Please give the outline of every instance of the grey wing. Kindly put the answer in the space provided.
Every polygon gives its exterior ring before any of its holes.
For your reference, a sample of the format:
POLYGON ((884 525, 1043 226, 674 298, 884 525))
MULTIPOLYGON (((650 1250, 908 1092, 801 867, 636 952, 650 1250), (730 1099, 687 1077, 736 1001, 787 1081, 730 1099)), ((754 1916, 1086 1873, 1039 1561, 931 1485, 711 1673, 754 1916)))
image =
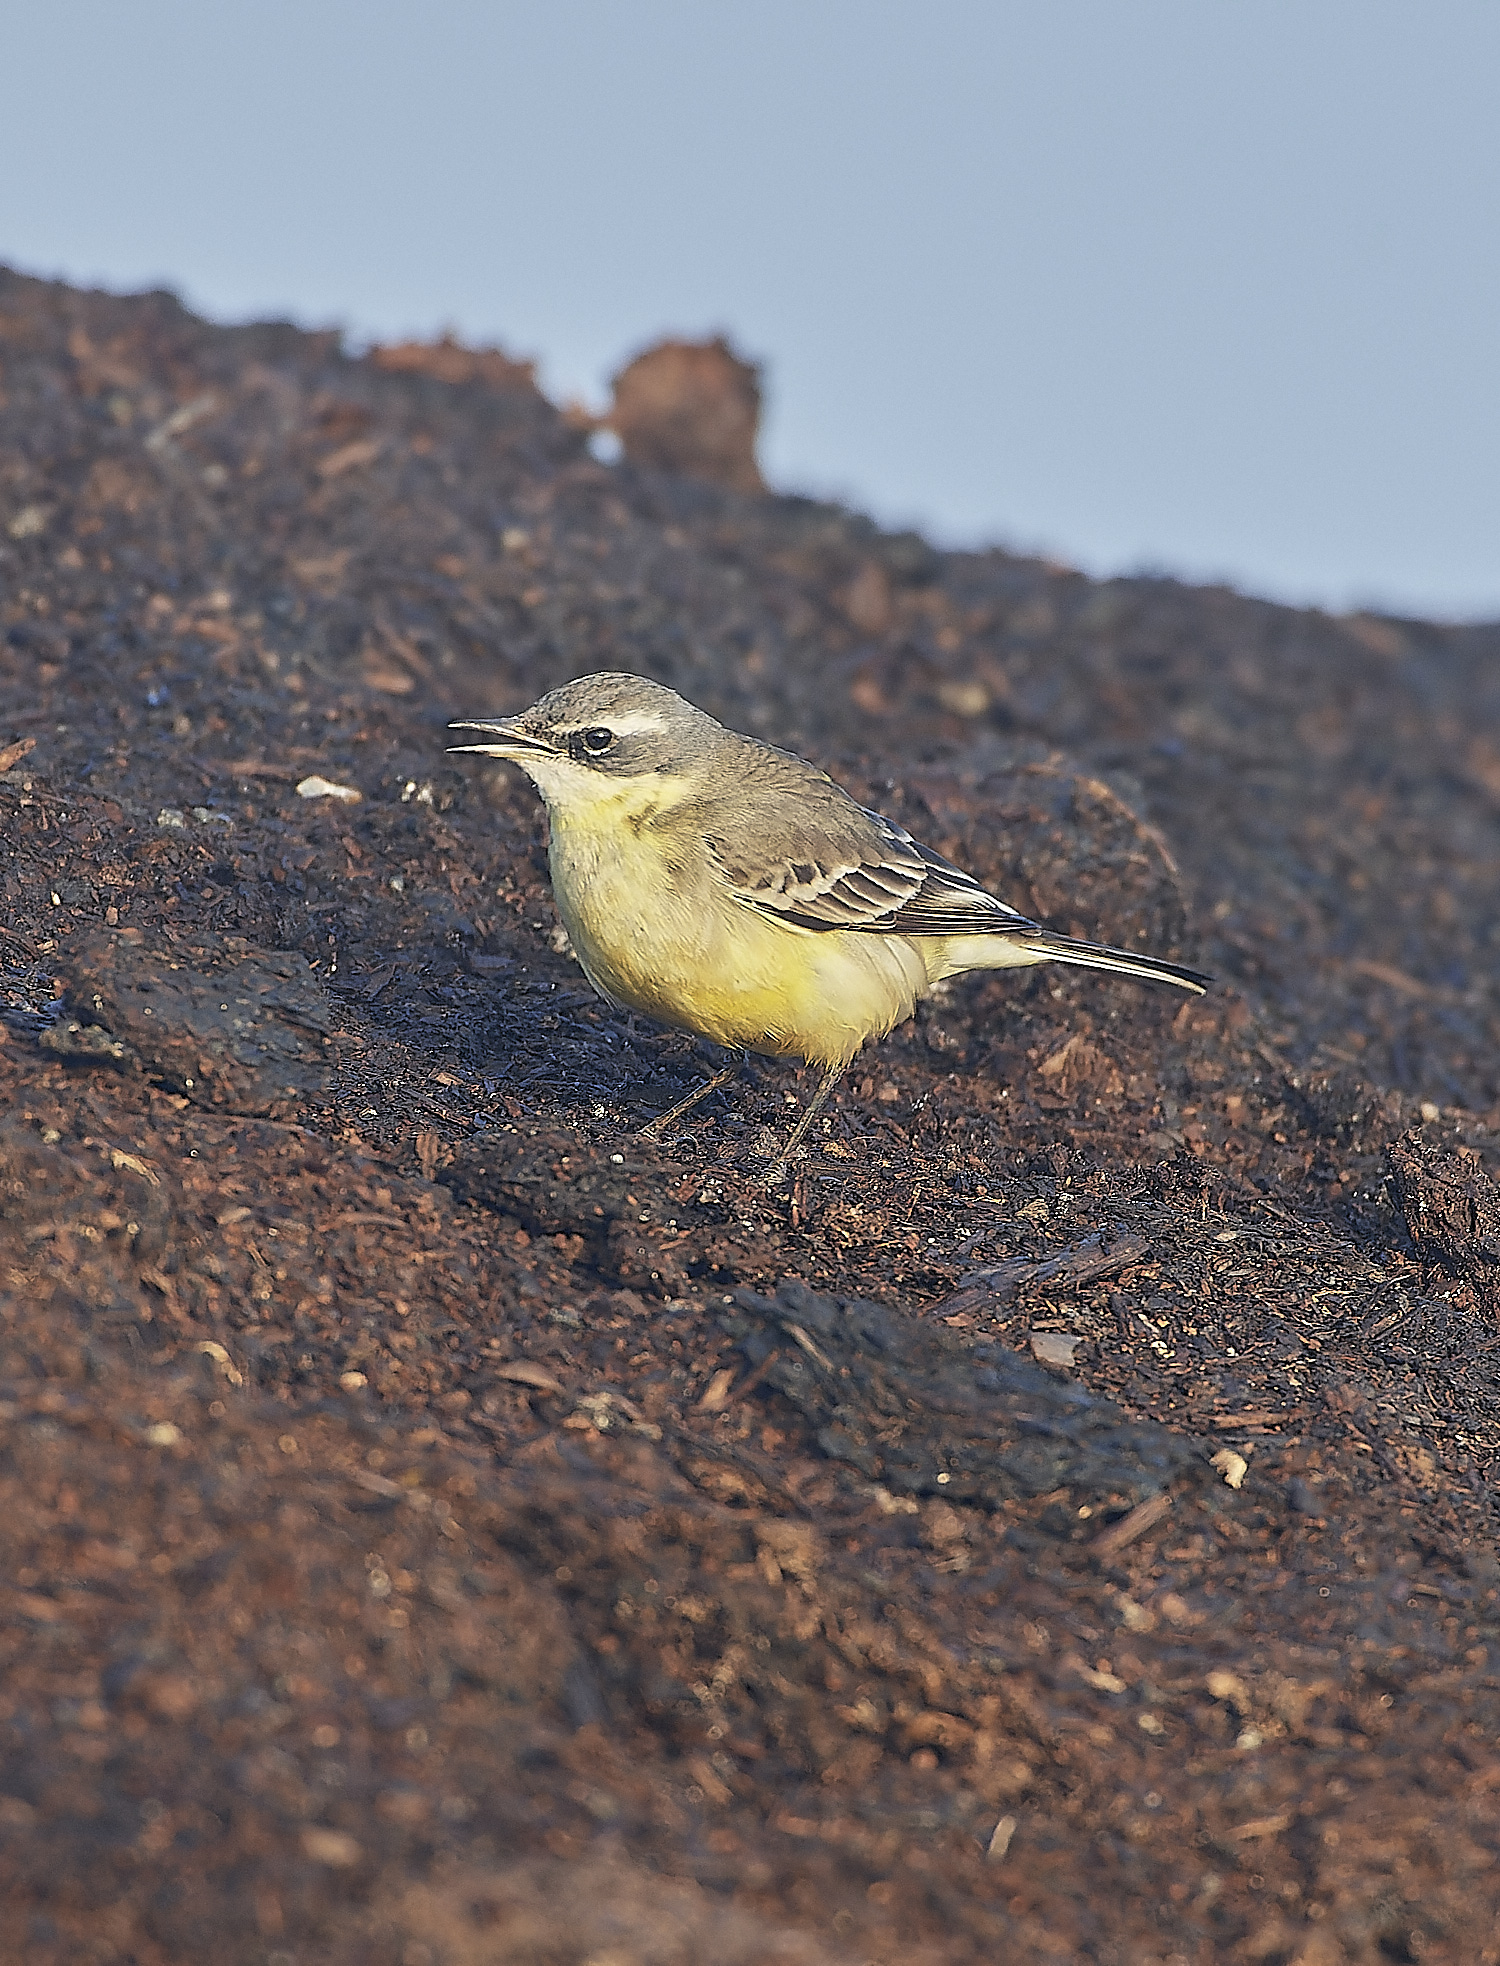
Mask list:
POLYGON ((855 807, 867 825, 859 827, 860 839, 809 836, 794 852, 770 865, 751 869, 716 840, 709 843, 738 901, 764 914, 807 930, 929 935, 1038 932, 1039 926, 986 891, 977 881, 926 847, 886 816, 855 807))

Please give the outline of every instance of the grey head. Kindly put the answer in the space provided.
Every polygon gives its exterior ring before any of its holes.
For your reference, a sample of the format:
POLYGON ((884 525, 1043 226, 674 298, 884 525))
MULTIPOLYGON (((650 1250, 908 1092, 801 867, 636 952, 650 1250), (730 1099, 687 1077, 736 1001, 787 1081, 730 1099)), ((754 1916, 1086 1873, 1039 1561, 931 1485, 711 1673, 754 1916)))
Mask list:
POLYGON ((527 770, 547 797, 553 786, 578 782, 577 774, 595 774, 602 781, 677 774, 725 743, 736 742, 723 726, 667 687, 645 678, 616 671, 583 676, 548 693, 525 711, 514 717, 456 722, 449 729, 482 733, 481 741, 451 746, 452 751, 477 753, 511 759, 527 770))

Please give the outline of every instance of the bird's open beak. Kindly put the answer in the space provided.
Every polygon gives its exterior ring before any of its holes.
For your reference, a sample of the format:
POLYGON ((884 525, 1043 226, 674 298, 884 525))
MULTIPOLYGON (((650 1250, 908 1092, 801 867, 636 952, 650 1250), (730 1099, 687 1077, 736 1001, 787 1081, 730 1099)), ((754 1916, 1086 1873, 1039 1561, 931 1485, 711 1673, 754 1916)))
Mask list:
POLYGON ((449 752, 475 753, 503 758, 523 759, 551 753, 553 747, 526 729, 520 720, 514 717, 480 721, 460 721, 449 724, 450 731, 473 731, 485 733, 487 741, 448 746, 449 752))

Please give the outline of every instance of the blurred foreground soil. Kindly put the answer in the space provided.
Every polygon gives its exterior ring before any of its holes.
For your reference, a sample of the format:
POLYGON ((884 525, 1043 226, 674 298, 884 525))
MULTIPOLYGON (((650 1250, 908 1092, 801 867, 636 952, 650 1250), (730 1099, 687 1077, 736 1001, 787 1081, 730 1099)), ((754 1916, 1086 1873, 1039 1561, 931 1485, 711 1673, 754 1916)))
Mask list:
POLYGON ((241 1966, 662 1966, 1082 1960, 1125 1966, 1500 1960, 1500 630, 1297 611, 1158 579, 1105 582, 1001 552, 945 555, 838 508, 665 471, 638 430, 613 467, 506 356, 443 344, 348 357, 331 335, 204 326, 164 295, 118 299, 0 276, 0 1961, 241 1966), (605 666, 651 673, 737 725, 803 750, 1035 916, 1214 970, 1202 1002, 1072 973, 962 980, 857 1066, 787 1194, 755 1185, 793 1115, 798 1075, 766 1064, 658 1147, 635 1134, 701 1074, 696 1048, 598 1003, 556 930, 537 801, 505 768, 442 755, 450 716, 516 709, 562 678, 605 666))

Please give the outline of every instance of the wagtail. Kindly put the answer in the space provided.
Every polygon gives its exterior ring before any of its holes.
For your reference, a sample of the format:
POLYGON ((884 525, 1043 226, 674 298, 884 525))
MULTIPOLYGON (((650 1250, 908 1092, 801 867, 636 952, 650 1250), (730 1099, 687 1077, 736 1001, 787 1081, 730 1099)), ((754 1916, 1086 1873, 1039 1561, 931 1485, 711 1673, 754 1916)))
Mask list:
MULTIPOLYGON (((822 1068, 823 1077, 768 1181, 780 1180, 825 1101, 862 1045, 887 1034, 937 982, 963 972, 1059 962, 1202 991, 1211 978, 1176 964, 1056 934, 1019 913, 882 814, 862 807, 822 770, 793 754, 729 730, 667 687, 630 674, 600 672, 563 685, 516 717, 457 722, 450 728, 483 735, 451 749, 514 761, 532 778, 548 809, 551 879, 562 922, 591 985, 607 1000, 735 1051, 794 1057, 822 1068)), ((737 1072, 737 1060, 649 1125, 655 1136, 737 1072)))

